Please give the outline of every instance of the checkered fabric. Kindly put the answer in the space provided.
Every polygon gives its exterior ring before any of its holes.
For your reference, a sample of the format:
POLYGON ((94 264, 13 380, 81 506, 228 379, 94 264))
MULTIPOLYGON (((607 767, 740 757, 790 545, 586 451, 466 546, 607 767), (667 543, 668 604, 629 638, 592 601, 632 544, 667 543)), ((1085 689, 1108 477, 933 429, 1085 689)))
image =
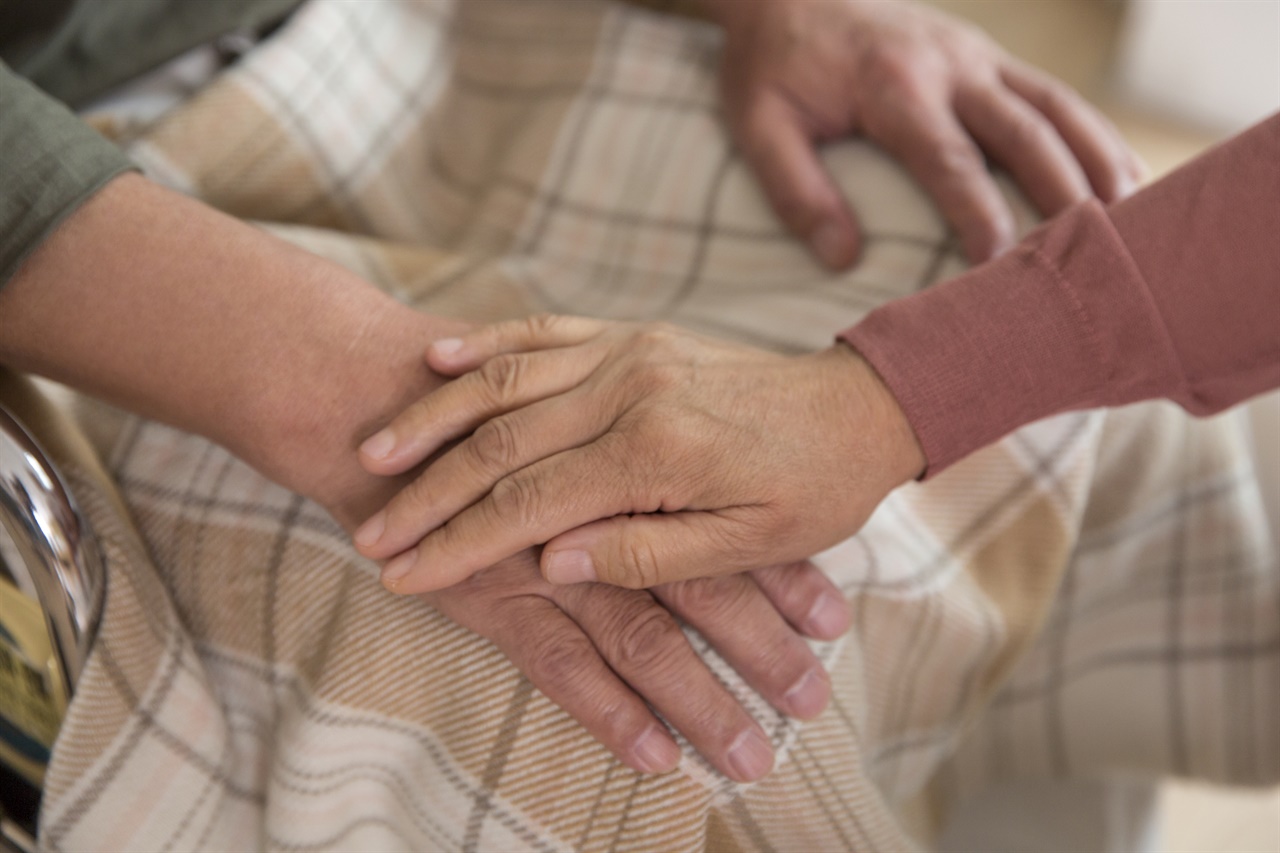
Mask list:
MULTIPOLYGON (((390 596, 320 508, 272 484, 208 441, 80 399, 74 413, 127 507, 127 521, 95 460, 64 452, 62 461, 106 548, 111 572, 103 629, 53 757, 40 834, 49 849, 816 850, 896 851, 929 845, 930 828, 959 798, 998 777, 1176 773, 1253 784, 1280 780, 1280 579, 1238 417, 1195 422, 1163 404, 1062 416, 1027 428, 926 483, 901 488, 858 535, 819 559, 853 602, 854 627, 842 641, 816 647, 833 678, 834 699, 824 716, 803 725, 770 709, 691 631, 690 642, 771 733, 781 756, 774 774, 752 787, 732 784, 688 752, 679 772, 647 778, 626 769, 527 682, 493 648, 418 601, 390 596)), ((875 305, 956 272, 962 265, 936 212, 896 165, 871 146, 847 141, 824 153, 868 233, 862 264, 847 276, 826 275, 776 222, 718 118, 715 81, 718 35, 707 26, 639 9, 578 0, 351 1, 317 0, 302 8, 279 33, 136 141, 131 151, 153 177, 336 260, 423 310, 488 322, 545 310, 622 318, 659 318, 783 352, 817 349, 875 305)))

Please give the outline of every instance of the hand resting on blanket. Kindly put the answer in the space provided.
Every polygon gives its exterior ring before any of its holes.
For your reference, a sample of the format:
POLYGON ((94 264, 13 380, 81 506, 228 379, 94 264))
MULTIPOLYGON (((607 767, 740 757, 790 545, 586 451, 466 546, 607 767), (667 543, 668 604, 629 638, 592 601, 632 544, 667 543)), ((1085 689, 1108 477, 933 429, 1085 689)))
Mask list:
POLYGON ((1130 193, 1144 169, 1109 122, 1066 85, 1010 56, 978 29, 920 4, 874 0, 698 0, 726 32, 721 79, 730 129, 780 217, 831 269, 847 268, 858 254, 859 238, 853 214, 819 160, 814 145, 859 132, 898 158, 927 191, 960 238, 970 260, 977 263, 1014 244, 1014 219, 984 164, 984 154, 1009 171, 1044 215, 1050 216, 1093 194, 1109 203, 1130 193))
POLYGON ((453 341, 437 341, 428 352, 431 365, 442 373, 466 375, 414 404, 360 448, 367 469, 387 476, 408 472, 448 442, 466 435, 354 534, 357 547, 370 558, 391 559, 383 569, 383 584, 405 594, 443 588, 514 552, 543 542, 542 573, 556 584, 598 580, 633 588, 802 559, 853 535, 889 491, 923 471, 924 455, 895 400, 865 360, 843 343, 814 355, 784 356, 710 339, 662 324, 629 324, 570 317, 544 316, 480 329, 453 341))
MULTIPOLYGON (((443 380, 422 363, 421 351, 437 337, 466 332, 466 325, 413 311, 340 267, 133 174, 114 179, 59 226, 0 293, 0 360, 13 367, 46 375, 130 409, 218 441, 275 481, 319 502, 348 529, 406 484, 361 471, 354 452, 360 440, 443 380)), ((695 626, 765 698, 787 713, 811 717, 823 708, 831 691, 825 673, 799 634, 832 639, 848 627, 847 605, 836 589, 811 566, 777 569, 742 577, 636 593, 600 585, 572 590, 552 586, 540 576, 531 553, 524 553, 429 599, 442 612, 493 642, 540 688, 630 766, 647 771, 669 770, 680 755, 669 733, 646 703, 665 715, 712 764, 736 780, 755 779, 767 772, 773 759, 765 734, 691 649, 672 614, 695 626)))

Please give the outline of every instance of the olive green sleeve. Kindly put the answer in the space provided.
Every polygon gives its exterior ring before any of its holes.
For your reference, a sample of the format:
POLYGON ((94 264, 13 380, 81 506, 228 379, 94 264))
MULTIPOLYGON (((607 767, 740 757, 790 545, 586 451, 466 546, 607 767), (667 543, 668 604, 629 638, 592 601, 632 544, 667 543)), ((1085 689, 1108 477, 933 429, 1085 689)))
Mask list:
POLYGON ((66 108, 0 63, 0 287, 10 280, 26 257, 76 208, 118 174, 135 168, 121 150, 84 123, 66 108))

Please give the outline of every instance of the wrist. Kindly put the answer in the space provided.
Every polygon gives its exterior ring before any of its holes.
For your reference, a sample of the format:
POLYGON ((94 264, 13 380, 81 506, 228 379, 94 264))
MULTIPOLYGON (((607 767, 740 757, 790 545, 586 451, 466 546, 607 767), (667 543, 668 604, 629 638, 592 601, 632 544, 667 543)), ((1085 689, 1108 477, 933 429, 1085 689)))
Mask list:
POLYGON ((378 487, 378 480, 362 473, 355 454, 358 443, 408 403, 440 382, 423 364, 424 349, 433 338, 458 333, 462 325, 414 312, 338 265, 130 173, 113 180, 64 221, 27 260, 0 294, 0 357, 12 367, 52 378, 126 409, 206 437, 222 445, 273 480, 322 503, 344 524, 353 523, 346 510, 378 487))
POLYGON ((921 444, 903 409, 883 379, 868 360, 849 345, 840 342, 823 352, 836 366, 837 375, 835 399, 845 403, 840 409, 847 428, 863 431, 876 446, 875 459, 887 491, 922 476, 927 466, 927 460, 921 444))
POLYGON ((320 503, 345 529, 351 529, 383 504, 403 484, 404 478, 377 477, 366 472, 358 463, 357 451, 360 444, 417 399, 442 385, 445 379, 427 368, 422 354, 433 340, 466 332, 466 323, 425 314, 395 302, 379 292, 358 293, 364 282, 356 281, 351 300, 340 305, 326 324, 327 333, 314 335, 308 351, 299 354, 297 365, 285 376, 267 377, 248 405, 259 413, 252 428, 225 441, 229 448, 268 477, 320 503))

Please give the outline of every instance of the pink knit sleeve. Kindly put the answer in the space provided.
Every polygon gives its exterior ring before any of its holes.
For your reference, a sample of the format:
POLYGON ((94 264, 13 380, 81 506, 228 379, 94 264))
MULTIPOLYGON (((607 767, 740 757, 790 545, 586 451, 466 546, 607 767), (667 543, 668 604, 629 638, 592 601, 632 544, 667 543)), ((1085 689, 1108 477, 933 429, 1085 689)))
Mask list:
POLYGON ((1081 204, 1040 227, 1008 254, 924 292, 883 306, 840 336, 873 364, 902 406, 926 453, 929 476, 1024 424, 1067 410, 1119 405, 1156 397, 1170 398, 1197 415, 1213 413, 1280 384, 1280 114, 1225 143, 1129 199, 1107 209, 1095 201, 1081 204))

